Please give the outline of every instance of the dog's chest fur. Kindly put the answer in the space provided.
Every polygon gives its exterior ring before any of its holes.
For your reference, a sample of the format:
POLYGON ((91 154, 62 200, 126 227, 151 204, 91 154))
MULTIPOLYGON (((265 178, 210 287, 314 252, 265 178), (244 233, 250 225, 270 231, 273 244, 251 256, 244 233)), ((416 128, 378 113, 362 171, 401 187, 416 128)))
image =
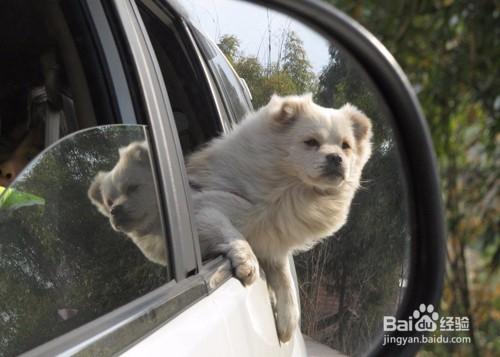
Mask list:
POLYGON ((354 192, 350 190, 328 195, 319 193, 310 188, 303 185, 293 185, 284 189, 275 190, 271 192, 266 200, 258 201, 254 203, 239 228, 252 246, 256 255, 260 258, 266 258, 270 259, 294 251, 304 250, 309 248, 320 240, 329 236, 337 231, 346 221, 351 200, 354 192))
POLYGON ((164 266, 167 265, 167 259, 165 245, 165 238, 160 234, 155 233, 153 234, 140 235, 134 234, 127 234, 146 257, 153 262, 164 266))

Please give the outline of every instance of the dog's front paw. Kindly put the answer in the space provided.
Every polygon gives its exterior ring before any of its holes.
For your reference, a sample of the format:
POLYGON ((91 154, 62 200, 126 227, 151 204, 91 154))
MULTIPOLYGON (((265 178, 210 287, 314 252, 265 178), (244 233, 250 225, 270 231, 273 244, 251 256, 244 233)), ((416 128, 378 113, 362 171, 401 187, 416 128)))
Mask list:
POLYGON ((292 337, 296 328, 297 328, 299 319, 299 313, 294 304, 285 304, 281 305, 278 301, 275 307, 276 321, 276 326, 279 340, 284 343, 289 341, 292 337))
POLYGON ((227 255, 230 260, 236 276, 244 285, 249 285, 253 283, 259 276, 259 265, 258 261, 251 248, 247 241, 238 240, 231 243, 231 247, 227 255))

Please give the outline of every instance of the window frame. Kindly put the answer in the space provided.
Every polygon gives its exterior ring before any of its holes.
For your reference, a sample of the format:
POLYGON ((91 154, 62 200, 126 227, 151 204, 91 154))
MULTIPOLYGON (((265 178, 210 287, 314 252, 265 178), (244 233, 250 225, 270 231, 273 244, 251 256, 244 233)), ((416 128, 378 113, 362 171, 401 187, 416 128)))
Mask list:
POLYGON ((211 71, 209 65, 206 61, 195 39, 189 24, 182 18, 182 24, 192 46, 192 48, 197 60, 200 64, 202 68, 204 77, 205 77, 209 86, 210 92, 219 117, 220 122, 224 132, 227 132, 231 130, 233 123, 232 119, 220 92, 219 87, 215 80, 211 71))
POLYGON ((213 63, 213 59, 217 57, 218 60, 223 61, 228 68, 230 73, 232 74, 232 78, 228 78, 233 87, 238 87, 238 90, 241 92, 243 99, 241 103, 245 108, 247 113, 254 111, 253 105, 249 97, 251 94, 249 91, 248 86, 244 86, 241 78, 232 65, 215 43, 214 43, 199 30, 194 24, 190 23, 188 26, 191 35, 198 48, 203 61, 207 64, 208 71, 216 85, 218 95, 222 98, 227 114, 230 118, 232 125, 234 125, 242 121, 244 117, 237 117, 234 101, 223 86, 223 81, 216 68, 216 64, 213 63), (211 51, 215 52, 214 56, 210 57, 207 53, 211 51))
POLYGON ((159 185, 164 197, 167 208, 166 212, 171 249, 170 253, 173 264, 173 270, 176 281, 180 281, 193 274, 200 266, 201 258, 195 237, 196 233, 192 219, 188 209, 188 200, 189 188, 186 184, 184 168, 179 140, 176 133, 174 117, 170 102, 153 49, 140 15, 139 10, 133 0, 113 0, 114 9, 121 26, 121 30, 126 39, 130 56, 134 65, 135 73, 141 90, 145 113, 149 120, 151 131, 152 147, 156 150, 152 153, 158 166, 158 173, 159 185))

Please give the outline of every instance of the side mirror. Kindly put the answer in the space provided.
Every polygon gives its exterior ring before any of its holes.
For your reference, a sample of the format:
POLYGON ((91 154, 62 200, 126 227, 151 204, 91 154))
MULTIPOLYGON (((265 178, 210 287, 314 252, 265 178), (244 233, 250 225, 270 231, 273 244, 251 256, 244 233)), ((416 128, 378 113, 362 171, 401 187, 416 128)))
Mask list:
MULTIPOLYGON (((246 52, 237 61, 238 49, 226 48, 231 52, 226 55, 250 89, 254 106, 258 108, 267 97, 264 85, 256 85, 251 76, 258 72, 245 72, 249 67, 245 63, 258 67, 259 61, 269 80, 274 69, 282 69, 286 56, 272 51, 271 16, 288 16, 288 28, 296 32, 305 55, 311 58, 318 47, 330 55, 327 61, 316 63, 315 77, 306 90, 313 92, 314 100, 321 105, 338 108, 348 101, 357 106, 370 116, 374 124, 374 153, 363 174, 365 180, 364 189, 357 193, 347 224, 339 233, 325 242, 323 248, 298 256, 295 260, 301 293, 302 329, 306 334, 323 324, 336 324, 335 334, 341 334, 351 327, 357 340, 341 352, 379 356, 415 354, 420 344, 405 344, 385 343, 389 338, 422 336, 423 329, 384 329, 384 315, 393 315, 393 321, 418 319, 414 313, 421 311, 419 316, 432 313, 439 304, 443 282, 445 263, 445 238, 443 212, 436 161, 428 128, 417 98, 404 73, 388 50, 369 32, 349 17, 334 8, 319 1, 254 0, 245 2, 263 6, 260 17, 268 28, 251 27, 253 32, 266 33, 257 52, 252 54, 248 42, 239 44, 246 52), (355 315, 360 313, 349 308, 349 301, 356 299, 370 302, 373 310, 378 304, 379 310, 370 315, 371 322, 364 326, 348 323, 365 316, 354 316, 350 321, 342 311, 355 315), (336 314, 320 309, 318 297, 328 289, 332 291, 331 296, 336 314), (313 301, 308 278, 318 281, 335 280, 317 291, 313 301), (351 283, 350 290, 345 287, 355 278, 367 282, 364 289, 362 283, 351 283), (262 61, 262 53, 269 44, 267 60, 262 61), (313 261, 324 268, 315 270, 311 268, 313 261)), ((237 25, 244 29, 244 22, 257 19, 244 2, 228 2, 219 16, 231 17, 229 7, 240 7, 238 14, 243 14, 237 25)), ((272 88, 283 94, 295 94, 304 88, 283 85, 272 88)), ((286 45, 286 39, 278 40, 278 52, 286 45)), ((221 29, 218 22, 217 34, 224 35, 228 29, 221 29)), ((236 41, 225 41, 229 47, 233 46, 236 41)))

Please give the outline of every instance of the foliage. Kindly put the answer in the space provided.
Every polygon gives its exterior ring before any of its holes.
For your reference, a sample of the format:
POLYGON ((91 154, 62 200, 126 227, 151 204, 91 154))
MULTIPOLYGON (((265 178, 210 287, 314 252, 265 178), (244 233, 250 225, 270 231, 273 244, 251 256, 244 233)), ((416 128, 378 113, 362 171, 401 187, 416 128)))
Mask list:
POLYGON ((384 315, 393 315, 404 290, 404 281, 407 275, 408 251, 410 231, 408 214, 409 209, 405 188, 405 179, 401 171, 401 161, 391 124, 391 118, 385 105, 359 65, 342 52, 331 46, 329 63, 319 75, 318 88, 314 100, 324 106, 337 108, 348 102, 355 104, 372 119, 374 135, 372 156, 364 170, 362 188, 355 196, 347 224, 337 233, 310 251, 295 257, 300 287, 302 307, 302 328, 303 332, 349 355, 361 355, 365 353, 381 329, 384 315), (372 202, 377 202, 376 209, 372 207, 372 202))
POLYGON ((247 56, 239 52, 239 47, 240 41, 233 35, 225 35, 220 38, 218 45, 240 76, 246 81, 252 94, 254 107, 258 108, 266 104, 269 100, 272 94, 287 95, 304 93, 313 91, 315 87, 315 75, 313 71, 302 42, 296 33, 289 31, 284 34, 283 53, 279 53, 277 59, 266 67, 254 56, 247 56))
POLYGON ((499 1, 429 0, 406 0, 398 2, 327 0, 352 16, 376 35, 392 52, 414 85, 428 121, 439 162, 445 202, 448 233, 448 264, 445 289, 441 306, 442 314, 450 316, 469 316, 472 322, 470 345, 428 345, 426 350, 435 354, 486 355, 499 355, 500 349, 497 338, 500 332, 498 323, 500 300, 498 268, 500 259, 500 244, 498 219, 500 211, 498 172, 500 161, 500 5, 499 1))
POLYGON ((303 46, 303 42, 294 31, 290 31, 287 35, 284 47, 284 52, 282 60, 282 71, 290 77, 295 85, 295 94, 301 94, 310 91, 314 88, 315 75, 312 71, 312 67, 308 59, 307 54, 303 46))
POLYGON ((232 64, 234 64, 240 44, 240 42, 235 35, 223 35, 220 39, 218 45, 221 50, 232 64))
MULTIPOLYGON (((468 316, 472 322, 470 334, 472 344, 426 346, 425 353, 433 355, 499 355, 500 347, 497 338, 500 333, 500 293, 499 287, 500 244, 498 219, 500 212, 498 170, 500 163, 500 2, 490 0, 474 1, 458 0, 404 0, 397 2, 324 0, 346 12, 375 34, 394 55, 412 83, 421 103, 430 128, 440 168, 442 190, 444 195, 448 233, 448 263, 445 288, 440 313, 445 316, 468 316)), ((348 101, 354 103, 376 120, 374 161, 380 162, 380 168, 366 167, 367 189, 356 196, 351 216, 378 231, 387 223, 380 213, 374 223, 357 206, 377 202, 377 209, 397 212, 396 202, 391 202, 390 186, 399 187, 389 180, 387 186, 381 185, 381 174, 397 164, 393 149, 389 121, 377 120, 387 116, 376 92, 365 87, 370 81, 362 76, 362 71, 348 55, 334 47, 330 48, 330 61, 316 79, 303 80, 307 67, 300 59, 308 59, 302 45, 291 35, 286 37, 288 47, 271 66, 264 66, 254 57, 232 56, 235 69, 248 81, 256 107, 265 104, 272 92, 283 94, 311 91, 319 104, 337 107, 348 101)), ((360 346, 374 328, 373 320, 380 312, 366 300, 365 305, 358 303, 361 296, 373 298, 369 284, 358 284, 366 277, 362 262, 371 262, 373 270, 391 261, 395 269, 398 265, 397 255, 387 256, 392 250, 373 253, 387 261, 371 261, 367 250, 365 237, 358 232, 357 241, 345 242, 353 233, 348 225, 336 235, 342 244, 334 238, 299 257, 296 261, 300 277, 303 315, 301 328, 313 334, 329 325, 334 338, 325 341, 345 352, 356 354, 363 350, 360 346), (325 294, 324 288, 338 312, 336 316, 324 316, 318 303, 325 294), (344 283, 342 270, 349 271, 350 284, 344 283), (337 271, 337 276, 331 275, 331 271, 337 271)), ((395 270, 385 269, 388 275, 372 281, 386 291, 385 283, 396 277, 395 270)), ((399 217, 399 223, 386 230, 392 234, 408 235, 405 229, 398 231, 395 227, 404 227, 404 217, 399 217)), ((399 277, 404 277, 406 269, 403 261, 399 277)), ((405 254, 400 245, 395 249, 401 257, 405 254)), ((389 240, 401 245, 394 236, 389 235, 389 240)), ((392 291, 393 301, 398 292, 392 291)))

